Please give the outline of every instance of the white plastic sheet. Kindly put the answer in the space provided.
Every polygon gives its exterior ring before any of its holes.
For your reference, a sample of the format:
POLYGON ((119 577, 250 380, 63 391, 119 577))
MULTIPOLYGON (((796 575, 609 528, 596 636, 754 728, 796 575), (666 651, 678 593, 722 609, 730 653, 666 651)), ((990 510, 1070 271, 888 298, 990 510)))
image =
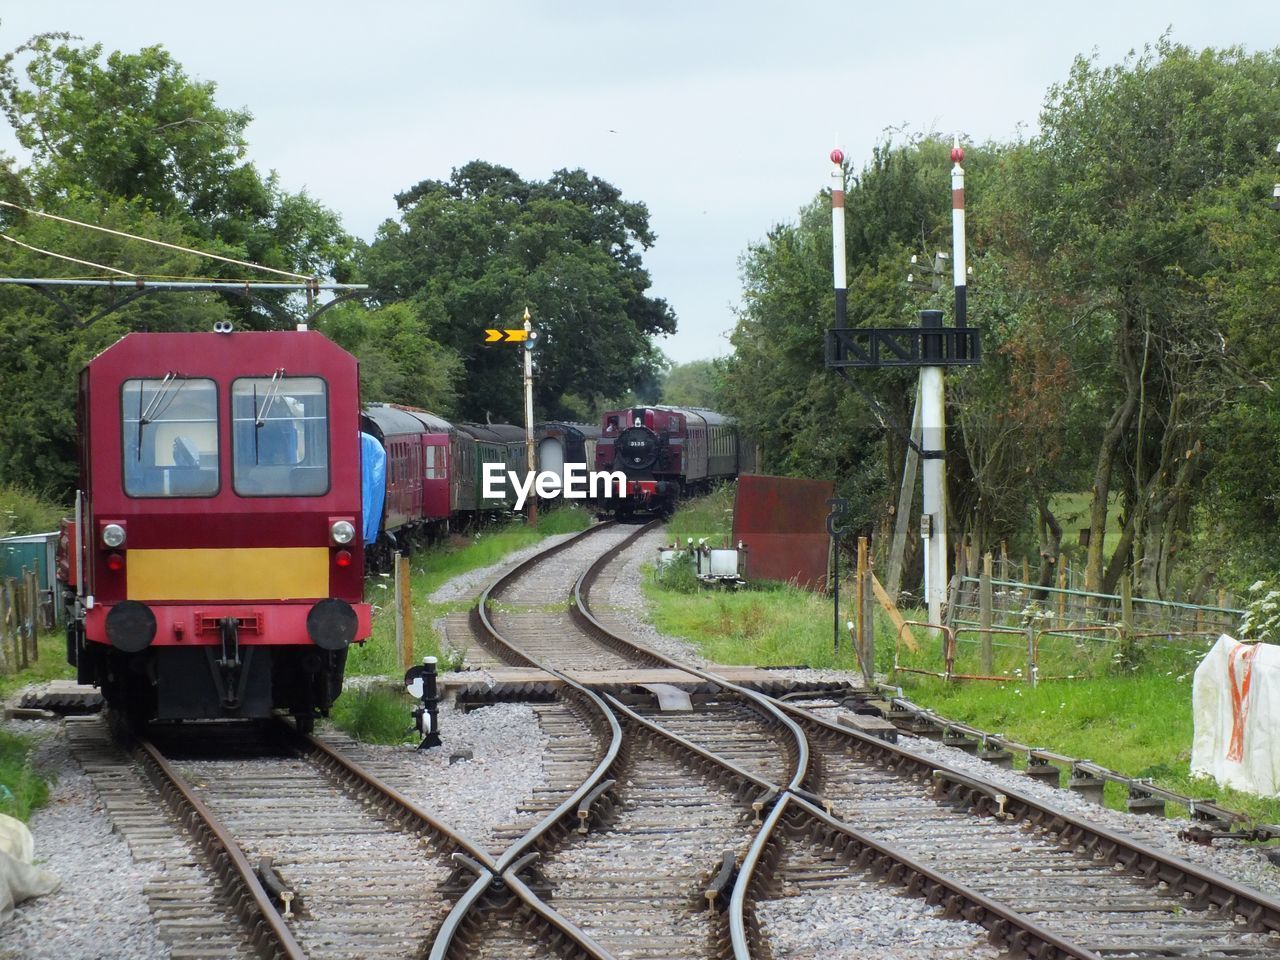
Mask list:
POLYGON ((61 882, 55 875, 41 867, 33 866, 34 843, 32 835, 23 822, 0 813, 0 926, 4 925, 12 916, 16 904, 29 898, 53 893, 60 888, 61 882))
POLYGON ((1280 797, 1280 647, 1263 643, 1243 644, 1223 634, 1195 671, 1193 690, 1194 731, 1190 772, 1214 778, 1219 784, 1264 796, 1280 797))

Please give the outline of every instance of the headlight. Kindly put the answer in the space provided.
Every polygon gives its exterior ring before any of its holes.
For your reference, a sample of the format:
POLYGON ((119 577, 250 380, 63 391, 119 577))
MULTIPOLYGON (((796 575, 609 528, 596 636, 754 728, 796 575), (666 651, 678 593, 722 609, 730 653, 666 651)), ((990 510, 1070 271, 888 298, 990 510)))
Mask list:
POLYGON ((116 548, 120 547, 124 544, 126 537, 124 528, 118 524, 112 523, 104 526, 102 530, 102 538, 104 545, 110 548, 116 548))
POLYGON ((344 545, 349 543, 354 539, 355 533, 355 529, 352 523, 346 520, 340 520, 333 523, 331 527, 331 538, 335 543, 344 545))

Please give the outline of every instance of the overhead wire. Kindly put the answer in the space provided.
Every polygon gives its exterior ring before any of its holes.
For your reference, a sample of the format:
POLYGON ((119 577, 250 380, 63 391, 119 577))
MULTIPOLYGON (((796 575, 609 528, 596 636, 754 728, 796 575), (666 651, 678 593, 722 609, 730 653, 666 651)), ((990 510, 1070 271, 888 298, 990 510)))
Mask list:
POLYGON ((0 234, 0 238, 28 250, 44 255, 71 262, 76 264, 106 271, 135 279, 136 274, 108 266, 64 255, 28 244, 6 234, 0 234))
MULTIPOLYGON (((308 282, 314 278, 307 275, 276 269, 183 246, 136 235, 28 208, 8 201, 0 200, 0 207, 5 207, 25 213, 127 239, 140 241, 164 248, 222 262, 308 282)), ((101 267, 119 273, 125 272, 106 267, 101 267)))

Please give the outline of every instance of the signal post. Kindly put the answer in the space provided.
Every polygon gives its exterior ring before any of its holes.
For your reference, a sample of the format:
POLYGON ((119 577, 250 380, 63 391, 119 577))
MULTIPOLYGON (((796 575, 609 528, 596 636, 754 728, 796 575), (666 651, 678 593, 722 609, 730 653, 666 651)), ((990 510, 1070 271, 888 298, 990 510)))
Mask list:
POLYGON ((963 153, 957 142, 952 151, 952 178, 955 303, 955 326, 943 326, 941 310, 920 311, 920 327, 847 327, 845 317, 843 154, 837 149, 831 156, 840 190, 832 189, 834 275, 836 283, 836 326, 826 332, 826 362, 864 396, 883 423, 894 428, 923 461, 923 504, 920 528, 924 554, 925 586, 929 622, 941 624, 948 583, 947 568, 948 558, 946 500, 944 367, 977 364, 981 357, 980 331, 968 327, 965 278, 963 153), (919 368, 918 410, 922 437, 918 445, 910 433, 893 424, 886 411, 849 376, 850 369, 875 369, 894 366, 919 368))
MULTIPOLYGON (((526 448, 526 457, 527 469, 531 475, 535 469, 535 456, 533 422, 533 387, 532 354, 537 342, 538 334, 532 328, 530 309, 525 307, 523 315, 523 327, 519 329, 486 329, 484 344, 519 342, 523 345, 523 392, 525 416, 526 448)), ((527 522, 532 525, 537 523, 537 497, 530 497, 528 503, 527 522)))
MULTIPOLYGON (((526 306, 523 316, 523 329, 526 334, 523 353, 523 375, 526 441, 526 455, 528 472, 532 475, 535 469, 534 432, 533 427, 533 397, 532 348, 536 340, 536 335, 532 331, 530 311, 526 306)), ((537 525, 537 495, 529 497, 527 520, 529 525, 537 525)))

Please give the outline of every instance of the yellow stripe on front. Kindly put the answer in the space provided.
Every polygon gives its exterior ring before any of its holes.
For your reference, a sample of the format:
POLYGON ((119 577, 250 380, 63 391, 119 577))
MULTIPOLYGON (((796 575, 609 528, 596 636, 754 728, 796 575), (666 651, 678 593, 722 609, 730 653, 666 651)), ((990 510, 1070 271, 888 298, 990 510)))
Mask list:
POLYGON ((151 601, 184 600, 263 600, 325 597, 329 595, 329 549, 301 547, 296 548, 160 549, 140 549, 126 551, 127 595, 130 600, 151 601))

